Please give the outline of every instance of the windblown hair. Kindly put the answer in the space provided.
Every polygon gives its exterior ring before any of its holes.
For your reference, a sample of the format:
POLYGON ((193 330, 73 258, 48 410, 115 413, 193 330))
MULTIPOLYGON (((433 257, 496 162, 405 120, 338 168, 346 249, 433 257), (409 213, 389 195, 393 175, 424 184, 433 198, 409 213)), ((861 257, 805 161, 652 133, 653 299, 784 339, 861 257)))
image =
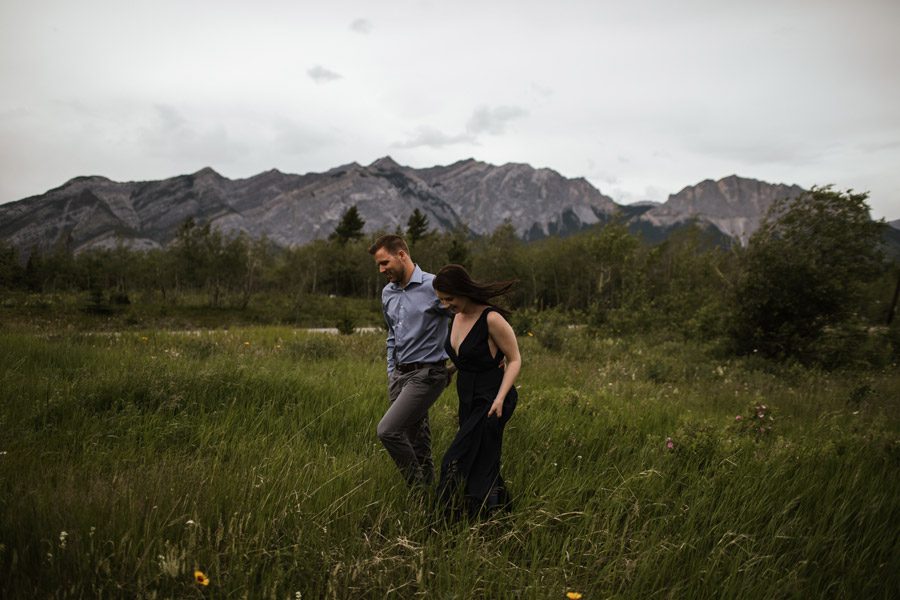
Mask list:
POLYGON ((508 293, 515 284, 517 280, 511 280, 492 282, 480 282, 473 280, 464 267, 456 264, 450 264, 441 268, 436 275, 432 284, 434 289, 449 295, 465 297, 477 303, 494 307, 505 317, 509 317, 509 312, 505 309, 494 304, 490 299, 508 293))
POLYGON ((409 256, 409 249, 407 244, 401 236, 393 234, 379 236, 367 251, 372 255, 382 248, 386 249, 390 253, 394 255, 398 254, 402 250, 409 256))

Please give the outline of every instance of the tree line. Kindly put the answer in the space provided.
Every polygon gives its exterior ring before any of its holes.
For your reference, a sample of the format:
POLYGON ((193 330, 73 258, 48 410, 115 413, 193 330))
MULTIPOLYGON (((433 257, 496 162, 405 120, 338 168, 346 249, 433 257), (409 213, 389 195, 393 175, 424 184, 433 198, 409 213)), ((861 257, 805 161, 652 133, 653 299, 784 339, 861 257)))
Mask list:
MULTIPOLYGON (((564 238, 550 238, 525 244, 508 223, 485 237, 473 238, 463 227, 446 233, 430 230, 427 218, 417 209, 396 233, 405 235, 415 261, 432 273, 446 263, 464 264, 478 279, 514 279, 519 282, 507 300, 522 333, 540 322, 566 319, 615 333, 666 330, 696 338, 728 340, 733 351, 777 357, 803 357, 822 352, 823 340, 842 339, 845 345, 865 343, 873 327, 885 329, 894 358, 900 343, 893 317, 900 288, 898 263, 887 258, 881 245, 883 222, 870 220, 866 195, 824 187, 812 189, 795 201, 776 201, 747 247, 723 247, 696 225, 683 227, 662 243, 650 246, 617 221, 564 238)), ((264 294, 329 295, 378 299, 384 283, 366 250, 376 234, 367 234, 356 207, 349 208, 329 238, 293 248, 279 248, 266 239, 251 239, 244 233, 229 235, 188 218, 167 248, 144 251, 133 250, 121 243, 111 248, 94 248, 75 254, 62 247, 45 252, 32 251, 24 262, 13 247, 0 244, 0 288, 35 292, 84 291, 126 301, 137 291, 151 292, 165 302, 177 302, 187 294, 202 294, 209 306, 245 308, 264 294)))

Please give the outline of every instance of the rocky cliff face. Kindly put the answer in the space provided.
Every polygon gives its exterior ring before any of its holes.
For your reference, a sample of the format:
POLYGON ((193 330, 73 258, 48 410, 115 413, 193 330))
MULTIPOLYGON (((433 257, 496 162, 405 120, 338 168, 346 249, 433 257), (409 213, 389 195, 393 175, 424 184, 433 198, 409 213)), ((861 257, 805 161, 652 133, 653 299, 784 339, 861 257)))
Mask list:
POLYGON ((432 228, 442 231, 465 225, 475 234, 488 234, 508 220, 525 239, 567 233, 606 219, 616 211, 616 204, 582 179, 568 180, 552 170, 512 164, 499 166, 468 160, 446 167, 419 170, 401 166, 387 156, 367 166, 351 163, 320 174, 292 175, 273 170, 246 179, 230 180, 209 169, 160 181, 118 183, 102 177, 80 177, 42 195, 0 206, 0 238, 22 249, 48 248, 61 243, 76 251, 96 246, 111 246, 121 240, 134 247, 149 248, 164 246, 173 239, 180 224, 189 217, 229 232, 243 231, 253 237, 265 236, 281 246, 299 245, 331 234, 345 210, 355 205, 366 224, 366 231, 391 231, 404 226, 415 208, 427 216, 432 228))
POLYGON ((804 192, 798 185, 772 184, 733 175, 716 181, 706 180, 696 185, 687 187, 676 194, 670 195, 666 203, 645 212, 639 218, 640 223, 660 229, 672 228, 692 220, 710 225, 729 238, 738 240, 741 244, 746 245, 750 237, 758 228, 769 207, 777 198, 795 198, 804 192))
POLYGON ((661 241, 671 230, 694 221, 713 230, 725 244, 735 239, 745 244, 772 202, 778 197, 795 197, 804 191, 797 186, 778 185, 732 176, 716 181, 706 180, 670 196, 667 202, 620 206, 583 179, 568 179, 549 169, 536 169, 524 164, 493 165, 469 159, 446 166, 418 169, 402 166, 386 156, 365 167, 353 162, 322 173, 295 175, 271 170, 246 179, 230 180, 210 169, 159 181, 118 183, 99 176, 76 178, 48 193, 0 206, 0 238, 26 252, 33 248, 50 248, 61 244, 75 251, 124 243, 137 248, 163 247, 174 239, 179 226, 189 217, 230 233, 243 231, 255 239, 264 235, 280 246, 300 245, 330 235, 347 209, 355 205, 366 224, 366 232, 402 229, 415 208, 427 216, 432 228, 442 231, 464 226, 477 235, 486 235, 508 222, 524 240, 567 234, 619 217, 651 241, 661 241))
POLYGON ((532 239, 567 233, 608 220, 620 209, 612 199, 603 195, 583 178, 567 179, 549 169, 536 169, 524 164, 508 164, 498 167, 472 160, 465 160, 446 167, 436 167, 420 171, 421 177, 437 192, 451 199, 452 204, 462 220, 477 233, 488 233, 507 220, 524 239, 532 239))

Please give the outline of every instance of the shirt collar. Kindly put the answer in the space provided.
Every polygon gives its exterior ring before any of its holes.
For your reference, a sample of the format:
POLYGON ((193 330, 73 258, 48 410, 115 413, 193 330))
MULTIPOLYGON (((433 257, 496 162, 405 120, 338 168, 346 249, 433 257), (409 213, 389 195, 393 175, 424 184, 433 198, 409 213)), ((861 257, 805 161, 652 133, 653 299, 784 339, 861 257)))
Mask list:
MULTIPOLYGON (((424 278, 423 272, 420 267, 416 264, 413 272, 406 286, 407 288, 412 284, 420 284, 423 282, 424 278)), ((396 283, 392 283, 395 290, 401 290, 405 288, 396 283)))

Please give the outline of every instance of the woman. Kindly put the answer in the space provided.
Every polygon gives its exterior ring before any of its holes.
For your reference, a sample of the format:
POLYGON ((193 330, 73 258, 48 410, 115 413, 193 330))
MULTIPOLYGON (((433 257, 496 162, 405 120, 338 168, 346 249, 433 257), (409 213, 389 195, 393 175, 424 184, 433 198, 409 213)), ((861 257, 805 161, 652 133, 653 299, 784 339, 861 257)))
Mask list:
POLYGON ((447 265, 440 270, 432 283, 440 302, 453 314, 446 346, 447 353, 458 370, 457 385, 459 400, 459 430, 442 460, 438 496, 449 516, 458 516, 463 509, 472 517, 483 511, 488 513, 501 508, 508 510, 512 504, 499 471, 503 430, 517 403, 517 394, 514 384, 522 365, 515 334, 506 319, 506 312, 491 303, 489 299, 507 293, 514 282, 481 283, 473 281, 465 269, 458 265, 447 265))

